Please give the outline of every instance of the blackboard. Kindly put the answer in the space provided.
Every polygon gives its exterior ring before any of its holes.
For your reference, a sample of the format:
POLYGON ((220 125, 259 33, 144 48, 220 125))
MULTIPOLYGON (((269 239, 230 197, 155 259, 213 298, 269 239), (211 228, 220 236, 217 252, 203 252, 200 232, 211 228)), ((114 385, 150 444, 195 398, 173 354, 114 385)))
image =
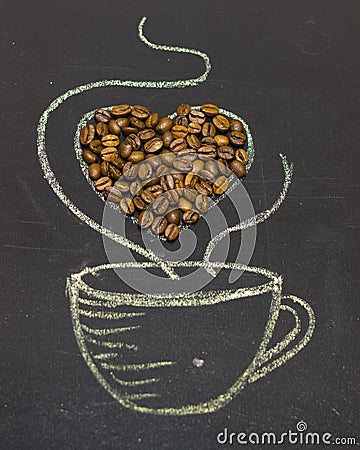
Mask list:
MULTIPOLYGON (((331 433, 333 437, 358 437, 358 346, 356 342, 359 229, 358 188, 359 136, 359 4, 355 1, 227 1, 169 2, 53 2, 13 0, 1 3, 2 178, 1 327, 1 448, 6 449, 134 449, 204 449, 226 447, 218 433, 274 433, 278 435, 305 425, 310 432, 331 433), (176 89, 110 87, 92 90, 71 98, 53 114, 47 130, 48 148, 57 173, 72 199, 100 221, 102 210, 83 180, 71 146, 75 128, 82 114, 99 106, 121 103, 143 104, 166 115, 184 101, 197 105, 210 101, 244 117, 251 128, 256 151, 253 167, 244 183, 257 213, 269 207, 280 191, 283 180, 280 151, 294 164, 293 180, 281 208, 257 228, 257 239, 251 265, 267 268, 283 276, 283 292, 304 298, 315 312, 316 326, 310 341, 295 357, 260 380, 247 385, 233 400, 216 412, 181 416, 148 414, 124 408, 102 387, 84 362, 75 338, 65 282, 72 273, 108 262, 101 236, 72 214, 49 187, 39 162, 37 144, 39 118, 51 101, 76 86, 107 79, 168 81, 195 78, 204 72, 204 62, 197 56, 151 50, 138 39, 138 22, 146 15, 145 34, 151 42, 197 49, 210 56, 212 68, 206 81, 196 86, 176 89)), ((194 369, 214 393, 236 377, 241 331, 245 337, 261 322, 260 311, 249 311, 247 320, 238 334, 232 310, 227 311, 227 323, 217 326, 216 317, 223 312, 208 312, 202 317, 220 361, 209 380, 201 377, 210 357, 204 356, 205 367, 194 369)), ((174 323, 162 337, 164 343, 181 334, 181 324, 175 313, 167 318, 174 323)), ((199 354, 191 350, 191 336, 178 344, 179 355, 189 361, 199 354)), ((191 313, 185 320, 195 337, 204 331, 191 313)), ((276 330, 274 343, 291 329, 291 319, 276 330)), ((190 381, 184 398, 189 402, 198 395, 190 381)), ((269 448, 266 444, 247 443, 246 448, 269 448)), ((213 282, 221 290, 222 277, 213 282)), ((136 240, 137 229, 128 232, 136 240)))

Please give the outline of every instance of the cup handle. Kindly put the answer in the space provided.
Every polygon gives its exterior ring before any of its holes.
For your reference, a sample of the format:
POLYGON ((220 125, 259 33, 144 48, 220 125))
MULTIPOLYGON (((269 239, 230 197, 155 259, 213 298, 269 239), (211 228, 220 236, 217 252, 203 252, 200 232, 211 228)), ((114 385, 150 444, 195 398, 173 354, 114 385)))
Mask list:
POLYGON ((293 316, 295 321, 295 326, 282 340, 266 351, 264 356, 260 363, 260 365, 249 378, 248 381, 250 383, 254 382, 263 377, 292 358, 307 345, 311 338, 314 330, 316 321, 314 312, 310 305, 301 298, 291 295, 282 296, 282 300, 290 300, 294 304, 303 308, 307 314, 308 318, 308 323, 307 328, 303 337, 295 346, 278 356, 282 351, 292 343, 301 331, 301 323, 297 311, 291 306, 284 304, 281 305, 281 310, 290 312, 293 316))

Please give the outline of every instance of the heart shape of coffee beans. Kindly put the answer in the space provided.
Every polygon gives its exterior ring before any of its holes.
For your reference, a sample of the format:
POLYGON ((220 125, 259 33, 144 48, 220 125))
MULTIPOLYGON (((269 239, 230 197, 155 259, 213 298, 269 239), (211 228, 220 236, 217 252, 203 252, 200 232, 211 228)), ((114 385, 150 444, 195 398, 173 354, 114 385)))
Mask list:
POLYGON ((111 107, 98 108, 80 130, 79 137, 83 168, 85 163, 87 179, 92 183, 95 190, 103 199, 112 203, 126 215, 133 217, 140 227, 150 229, 156 236, 164 235, 169 242, 178 238, 181 224, 189 225, 196 223, 201 215, 206 213, 209 207, 209 196, 216 202, 220 200, 234 180, 244 177, 249 169, 253 158, 252 138, 247 124, 232 113, 225 111, 210 103, 195 108, 185 103, 178 106, 176 113, 168 117, 160 118, 157 112, 151 112, 146 106, 122 104, 111 107))

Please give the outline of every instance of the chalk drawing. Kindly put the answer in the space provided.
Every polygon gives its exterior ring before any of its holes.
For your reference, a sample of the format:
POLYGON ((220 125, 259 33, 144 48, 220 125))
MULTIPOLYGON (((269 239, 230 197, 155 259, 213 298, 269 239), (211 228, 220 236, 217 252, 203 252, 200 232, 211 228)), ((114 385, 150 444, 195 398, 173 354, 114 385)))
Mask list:
MULTIPOLYGON (((315 316, 310 304, 294 295, 282 295, 282 277, 268 269, 235 263, 215 262, 210 260, 215 247, 223 238, 231 233, 255 226, 269 218, 280 206, 286 197, 292 178, 293 168, 284 155, 280 154, 285 176, 282 189, 278 197, 270 208, 222 231, 207 244, 202 261, 165 261, 153 252, 143 247, 99 224, 79 209, 67 196, 60 185, 51 167, 46 150, 46 130, 51 113, 71 97, 98 88, 105 88, 110 86, 163 89, 193 87, 205 82, 212 67, 208 55, 198 50, 152 43, 144 36, 143 29, 146 20, 144 16, 137 27, 140 40, 153 50, 183 53, 200 57, 206 68, 200 76, 183 80, 159 81, 104 80, 82 85, 69 90, 52 101, 41 116, 37 128, 38 155, 45 179, 65 206, 89 227, 145 257, 148 261, 105 264, 95 267, 88 267, 68 278, 66 288, 70 303, 74 332, 83 358, 99 382, 120 405, 140 412, 161 415, 189 415, 215 412, 233 400, 245 386, 258 380, 282 365, 305 347, 310 340, 315 326, 315 316), (141 333, 148 319, 158 311, 184 311, 191 307, 193 311, 231 302, 241 309, 243 300, 262 301, 266 296, 270 296, 266 323, 259 343, 247 368, 240 370, 236 379, 231 381, 223 393, 215 395, 202 385, 204 399, 194 404, 187 402, 183 404, 176 397, 178 391, 174 390, 174 398, 162 400, 162 392, 171 390, 172 383, 171 374, 181 366, 174 355, 167 355, 166 343, 163 343, 163 357, 151 359, 154 348, 150 345, 144 361, 133 361, 134 356, 140 357, 144 343, 139 343, 139 336, 146 340, 148 336, 141 333), (91 282, 102 283, 101 273, 118 269, 144 270, 159 268, 171 280, 180 279, 176 269, 203 268, 213 276, 217 271, 240 271, 253 276, 266 278, 266 282, 255 282, 250 286, 241 286, 238 279, 231 290, 227 285, 222 289, 191 292, 170 291, 147 294, 128 292, 125 285, 118 292, 93 287, 91 282), (275 327, 286 314, 290 315, 294 322, 293 328, 276 344, 272 343, 275 327)), ((254 149, 252 135, 246 122, 234 113, 222 109, 223 114, 233 118, 239 118, 244 124, 248 136, 249 170, 254 159, 254 149)), ((79 130, 94 112, 90 111, 80 119, 74 139, 74 149, 80 163, 79 130)), ((207 364, 194 368, 191 359, 188 364, 195 370, 206 370, 207 364)), ((179 379, 185 391, 190 380, 179 379)), ((155 338, 157 330, 154 326, 155 338)))

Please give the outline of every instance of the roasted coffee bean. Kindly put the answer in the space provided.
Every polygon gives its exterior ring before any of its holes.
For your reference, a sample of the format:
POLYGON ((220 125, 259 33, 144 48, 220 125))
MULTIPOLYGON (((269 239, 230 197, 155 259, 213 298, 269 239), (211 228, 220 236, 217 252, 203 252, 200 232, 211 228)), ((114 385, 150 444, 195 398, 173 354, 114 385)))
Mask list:
POLYGON ((175 154, 169 151, 163 151, 165 152, 161 152, 161 159, 164 164, 169 167, 172 166, 172 163, 176 158, 175 154))
POLYGON ((120 154, 122 158, 126 159, 129 157, 133 150, 132 144, 129 142, 124 141, 124 142, 121 143, 120 148, 120 154))
POLYGON ((214 147, 210 146, 202 146, 197 150, 199 157, 214 158, 216 157, 216 151, 214 147))
POLYGON ((121 131, 121 128, 115 120, 110 120, 108 124, 108 127, 109 131, 111 134, 120 135, 121 131))
POLYGON ((129 198, 125 197, 121 199, 119 203, 120 208, 123 212, 124 214, 128 215, 132 215, 135 211, 135 207, 133 201, 129 198))
POLYGON ((218 157, 225 160, 231 160, 234 158, 235 154, 234 150, 232 147, 228 146, 223 146, 219 148, 218 147, 217 153, 218 157))
POLYGON ((121 176, 122 175, 120 170, 115 167, 111 164, 110 163, 109 169, 109 173, 110 177, 114 180, 118 180, 121 176))
POLYGON ((221 195, 228 189, 229 185, 229 183, 228 178, 224 176, 220 176, 220 177, 216 179, 213 185, 213 190, 216 195, 221 195))
POLYGON ((105 188, 109 191, 107 191, 106 199, 111 202, 118 203, 122 199, 123 195, 122 193, 116 185, 114 185, 114 186, 109 189, 110 188, 105 188))
POLYGON ((229 165, 227 161, 223 159, 218 159, 218 161, 219 173, 222 175, 228 176, 231 174, 231 170, 228 168, 228 164, 229 165))
POLYGON ((102 191, 107 187, 112 185, 112 182, 110 178, 108 177, 100 177, 95 183, 95 189, 99 191, 102 191))
POLYGON ((216 105, 212 104, 203 104, 202 106, 201 104, 200 110, 207 116, 211 117, 215 116, 219 114, 219 109, 216 105))
POLYGON ((228 137, 224 135, 216 135, 214 138, 214 140, 217 146, 220 147, 224 146, 228 146, 230 142, 228 137))
POLYGON ((141 120, 144 120, 148 118, 150 114, 150 112, 148 108, 144 106, 138 105, 134 105, 131 112, 132 116, 133 116, 141 120))
POLYGON ((152 114, 146 119, 146 120, 145 124, 147 128, 153 128, 158 124, 159 120, 159 115, 156 113, 152 114))
POLYGON ((181 159, 185 161, 192 162, 197 158, 197 153, 195 149, 187 148, 182 150, 181 150, 176 153, 176 157, 177 159, 181 159))
POLYGON ((168 224, 164 232, 165 238, 169 241, 173 241, 177 239, 179 235, 179 226, 173 223, 169 223, 171 224, 168 224))
POLYGON ((191 209, 192 207, 192 203, 188 200, 187 199, 182 197, 182 198, 179 199, 178 206, 181 211, 186 211, 191 209))
POLYGON ((205 169, 202 169, 198 174, 198 176, 204 180, 208 181, 212 183, 214 182, 215 178, 214 174, 211 172, 205 169))
POLYGON ((172 210, 166 215, 166 218, 169 224, 173 223, 177 225, 180 223, 181 213, 180 215, 180 210, 176 209, 172 210))
POLYGON ((201 132, 202 128, 202 127, 199 123, 191 122, 190 122, 188 126, 188 133, 195 134, 199 134, 201 132))
POLYGON ((244 127, 242 122, 240 120, 234 119, 230 121, 230 129, 236 131, 242 132, 244 131, 244 127))
POLYGON ((198 195, 197 196, 195 202, 195 207, 197 211, 201 214, 203 214, 207 212, 209 208, 209 203, 207 195, 200 194, 198 195))
POLYGON ((215 148, 216 146, 216 141, 210 136, 206 136, 208 137, 203 137, 201 140, 201 145, 204 146, 211 146, 215 148))
POLYGON ((128 161, 134 164, 138 164, 140 162, 144 160, 145 156, 143 152, 141 151, 133 151, 128 158, 128 161))
POLYGON ((214 137, 216 134, 216 130, 215 126, 211 123, 207 122, 205 122, 202 127, 202 136, 206 137, 210 137, 214 138, 214 137))
POLYGON ((178 125, 174 125, 171 131, 175 139, 182 138, 184 139, 188 133, 187 127, 186 126, 178 125))
POLYGON ((163 133, 162 137, 163 143, 165 148, 169 148, 170 146, 170 145, 174 139, 173 135, 172 135, 171 131, 167 131, 163 133))
POLYGON ((154 217, 151 211, 146 210, 146 211, 141 212, 138 219, 138 225, 142 228, 146 229, 150 227, 152 224, 154 220, 154 217))
POLYGON ((144 148, 147 153, 155 153, 161 150, 163 146, 163 142, 161 138, 155 137, 148 141, 144 144, 144 148))
POLYGON ((193 189, 187 188, 184 188, 183 191, 183 196, 192 203, 194 203, 198 194, 196 193, 198 192, 193 189))
POLYGON ((146 127, 145 123, 139 119, 135 117, 131 117, 129 120, 129 122, 130 126, 136 128, 140 131, 145 129, 146 127))
POLYGON ((124 193, 128 193, 129 189, 129 183, 126 181, 122 179, 119 179, 115 184, 115 185, 120 192, 124 193))
POLYGON ((80 143, 85 146, 89 145, 92 140, 94 139, 95 135, 95 129, 94 125, 90 124, 88 125, 83 127, 80 132, 80 143))
POLYGON ((159 166, 156 170, 156 176, 158 177, 162 177, 160 176, 165 175, 168 171, 168 167, 165 165, 163 164, 159 166))
POLYGON ((204 162, 198 159, 194 161, 192 165, 193 166, 192 171, 193 174, 197 174, 202 170, 204 169, 204 162))
POLYGON ((178 138, 171 142, 170 146, 170 150, 173 152, 179 152, 179 151, 187 148, 187 144, 185 140, 182 138, 178 138))
POLYGON ((233 172, 234 172, 236 176, 240 177, 244 177, 246 174, 246 169, 244 163, 236 159, 230 163, 230 167, 233 172))
POLYGON ((173 189, 166 192, 165 194, 169 201, 170 205, 177 205, 179 201, 180 197, 179 193, 177 190, 173 189))
POLYGON ((161 134, 162 134, 167 131, 170 131, 173 126, 173 122, 170 118, 166 117, 160 119, 158 124, 155 129, 157 129, 155 130, 161 134))
POLYGON ((182 104, 177 107, 177 114, 180 116, 187 116, 190 112, 191 108, 189 104, 182 104))
POLYGON ((139 137, 135 134, 129 134, 126 138, 124 142, 131 145, 133 151, 137 151, 139 150, 141 146, 141 142, 139 137))
POLYGON ((136 134, 138 131, 139 130, 135 127, 133 127, 129 125, 130 126, 124 127, 123 126, 122 131, 124 135, 136 134))
POLYGON ((172 174, 167 174, 160 177, 160 184, 163 190, 166 191, 170 190, 175 188, 175 181, 172 174))
POLYGON ((116 122, 121 128, 122 129, 129 126, 129 119, 125 117, 120 117, 115 120, 116 122))
POLYGON ((198 124, 201 125, 205 122, 206 118, 204 113, 200 111, 196 110, 191 110, 191 112, 189 114, 189 120, 198 124))
POLYGON ((148 204, 152 203, 156 197, 152 192, 147 189, 140 193, 141 198, 148 204))
POLYGON ((212 194, 213 191, 212 188, 211 184, 204 180, 200 180, 199 182, 195 184, 195 190, 196 190, 202 194, 207 195, 207 196, 212 194))
MULTIPOLYGON (((150 184, 150 187, 148 182, 147 186, 149 186, 149 187, 146 189, 154 195, 154 198, 156 198, 163 194, 164 192, 162 188, 159 184, 151 185, 150 184)), ((156 179, 157 183, 160 183, 160 179, 156 179)))
POLYGON ((183 181, 185 180, 185 176, 187 176, 183 173, 172 173, 172 176, 175 181, 183 181))
POLYGON ((139 176, 140 180, 146 180, 152 177, 152 167, 149 163, 145 162, 143 162, 143 163, 139 165, 138 174, 138 178, 139 176))
POLYGON ((132 196, 140 195, 142 191, 142 183, 136 180, 132 182, 129 187, 129 192, 130 192, 132 196))
POLYGON ((131 113, 131 107, 127 104, 122 104, 120 105, 114 106, 111 111, 112 115, 116 116, 117 117, 124 117, 131 113))
POLYGON ((179 192, 179 196, 182 196, 183 190, 185 187, 184 181, 175 181, 175 189, 179 192))
POLYGON ((119 145, 120 143, 119 137, 113 134, 109 134, 104 136, 101 138, 102 145, 103 145, 106 147, 115 147, 119 145))
POLYGON ((249 159, 248 157, 248 153, 244 149, 240 148, 235 151, 235 159, 240 161, 245 165, 247 164, 249 159))
POLYGON ((189 147, 195 149, 197 149, 201 147, 201 144, 198 138, 194 134, 190 134, 186 137, 186 141, 189 147))
POLYGON ((123 172, 123 174, 126 179, 132 181, 136 179, 138 172, 139 167, 138 166, 135 162, 134 164, 129 161, 124 165, 123 172))
POLYGON ((111 113, 103 108, 100 108, 96 110, 94 116, 96 121, 100 122, 107 123, 111 120, 111 113))
POLYGON ((175 159, 173 162, 173 167, 177 170, 181 171, 182 172, 188 172, 192 170, 192 163, 187 161, 182 158, 183 159, 175 159))
POLYGON ((101 164, 101 173, 104 177, 108 177, 109 175, 109 169, 110 165, 107 161, 103 161, 101 164))
POLYGON ((146 158, 153 168, 155 171, 161 164, 162 166, 162 161, 160 156, 158 155, 152 154, 148 154, 147 153, 146 158))
POLYGON ((101 175, 101 168, 99 164, 98 163, 94 163, 90 165, 88 169, 89 177, 93 180, 97 180, 101 175))
POLYGON ((183 222, 187 224, 193 224, 197 222, 199 218, 199 213, 193 210, 189 210, 185 212, 184 211, 182 218, 183 222))
POLYGON ((217 115, 212 119, 213 123, 218 130, 222 132, 225 132, 229 130, 230 126, 230 124, 228 120, 225 116, 221 115, 217 115))
MULTIPOLYGON (((135 196, 133 200, 135 206, 137 210, 141 211, 145 211, 146 210, 148 206, 146 202, 139 196, 135 196)), ((140 194, 141 196, 141 193, 140 194)))
POLYGON ((159 217, 155 217, 153 222, 151 226, 151 229, 154 234, 159 235, 164 234, 165 231, 167 226, 168 225, 167 220, 165 217, 157 216, 159 217))
POLYGON ((141 131, 139 131, 138 136, 142 142, 145 142, 155 137, 156 134, 154 130, 152 129, 145 129, 141 131))
POLYGON ((83 160, 89 164, 95 163, 98 161, 98 157, 96 154, 89 150, 85 150, 82 152, 82 156, 83 160))
POLYGON ((152 204, 152 209, 155 215, 159 216, 160 215, 162 216, 167 213, 169 206, 169 200, 164 196, 160 196, 156 198, 152 204))
POLYGON ((187 128, 189 122, 186 116, 177 116, 174 120, 175 125, 178 125, 183 126, 187 128))
POLYGON ((206 161, 205 166, 205 170, 206 170, 210 172, 215 176, 219 173, 219 166, 217 162, 218 161, 208 160, 210 161, 206 161))
POLYGON ((114 147, 106 147, 102 149, 100 155, 103 161, 111 162, 118 154, 117 149, 114 147))
POLYGON ((195 185, 198 180, 198 177, 192 173, 188 173, 185 178, 184 183, 185 187, 189 187, 189 188, 193 189, 195 185))
POLYGON ((125 162, 117 155, 111 160, 111 165, 112 165, 119 170, 122 170, 124 166, 125 162))
POLYGON ((108 125, 102 122, 98 122, 96 126, 96 132, 100 137, 104 136, 108 134, 108 125))
POLYGON ((91 141, 89 145, 89 149, 94 153, 96 154, 100 154, 101 150, 105 147, 101 144, 101 142, 102 141, 94 139, 96 140, 91 141))
POLYGON ((230 131, 229 138, 232 144, 238 147, 243 147, 246 141, 246 135, 243 133, 239 131, 233 130, 234 131, 230 131))

